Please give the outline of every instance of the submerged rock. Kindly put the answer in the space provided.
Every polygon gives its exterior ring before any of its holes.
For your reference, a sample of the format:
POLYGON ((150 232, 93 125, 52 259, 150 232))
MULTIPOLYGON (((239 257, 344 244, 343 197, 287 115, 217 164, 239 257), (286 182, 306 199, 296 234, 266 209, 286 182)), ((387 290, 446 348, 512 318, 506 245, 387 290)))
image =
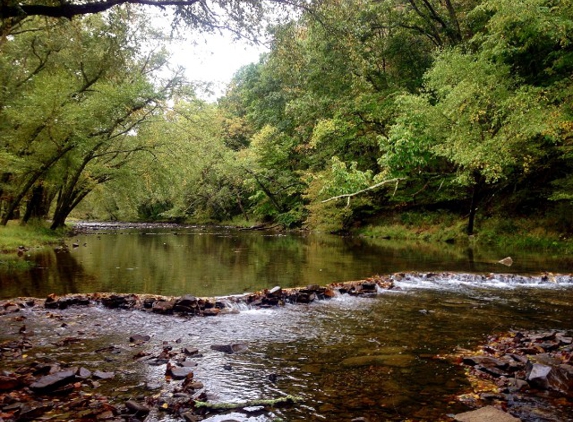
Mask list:
POLYGON ((487 406, 476 410, 467 412, 455 415, 455 421, 462 422, 520 422, 520 419, 517 418, 492 406, 487 406))
POLYGON ((342 361, 342 365, 348 367, 352 367, 371 366, 375 365, 397 367, 409 367, 415 359, 415 356, 404 354, 398 354, 396 355, 379 355, 361 356, 348 358, 342 361))
POLYGON ((229 354, 242 352, 248 349, 247 345, 243 343, 234 343, 236 344, 220 345, 212 345, 209 347, 213 350, 214 350, 229 354))

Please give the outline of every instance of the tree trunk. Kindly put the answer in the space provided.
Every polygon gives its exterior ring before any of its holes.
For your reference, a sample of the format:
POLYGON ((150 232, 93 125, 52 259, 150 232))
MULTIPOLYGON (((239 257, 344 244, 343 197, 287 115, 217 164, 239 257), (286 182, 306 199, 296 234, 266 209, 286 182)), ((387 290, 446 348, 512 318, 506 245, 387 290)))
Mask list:
POLYGON ((40 183, 33 187, 31 196, 27 203, 26 211, 22 219, 21 225, 25 225, 30 219, 44 219, 48 216, 51 200, 49 193, 42 183, 40 183))
POLYGON ((475 220, 476 215, 477 211, 477 207, 479 200, 480 183, 479 176, 474 176, 474 183, 472 187, 472 194, 470 203, 470 207, 468 220, 467 233, 470 236, 474 234, 475 220))
POLYGON ((69 151, 73 149, 74 145, 68 145, 67 147, 59 151, 31 175, 26 183, 21 187, 19 192, 9 203, 7 208, 4 212, 0 225, 6 226, 9 220, 18 208, 22 200, 39 178, 43 176, 51 167, 69 151))

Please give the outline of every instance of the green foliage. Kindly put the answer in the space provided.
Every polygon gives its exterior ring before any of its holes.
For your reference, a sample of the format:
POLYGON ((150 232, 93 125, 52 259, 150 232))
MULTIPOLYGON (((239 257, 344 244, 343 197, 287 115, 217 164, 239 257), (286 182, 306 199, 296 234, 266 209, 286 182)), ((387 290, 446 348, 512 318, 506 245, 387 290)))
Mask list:
MULTIPOLYGON (((329 231, 347 230, 376 220, 377 214, 402 216, 381 219, 389 236, 458 241, 463 237, 462 221, 467 218, 469 234, 476 225, 483 240, 493 233, 511 233, 511 225, 488 226, 492 216, 510 211, 516 215, 539 211, 547 224, 569 232, 568 219, 548 216, 573 201, 573 39, 573 5, 570 0, 373 1, 327 0, 307 5, 295 19, 271 25, 271 51, 236 74, 225 95, 216 105, 199 102, 177 74, 165 79, 157 75, 168 59, 160 48, 151 53, 141 44, 159 36, 129 9, 71 21, 25 20, 19 33, 0 41, 0 197, 5 218, 25 202, 30 212, 43 213, 51 202, 56 227, 90 193, 89 202, 82 211, 97 217, 219 221, 255 219, 288 227, 308 226, 329 231), (445 210, 442 222, 434 210, 445 210)), ((260 22, 261 5, 224 2, 223 9, 236 11, 229 23, 260 22)), ((192 21, 194 8, 176 17, 192 21)))

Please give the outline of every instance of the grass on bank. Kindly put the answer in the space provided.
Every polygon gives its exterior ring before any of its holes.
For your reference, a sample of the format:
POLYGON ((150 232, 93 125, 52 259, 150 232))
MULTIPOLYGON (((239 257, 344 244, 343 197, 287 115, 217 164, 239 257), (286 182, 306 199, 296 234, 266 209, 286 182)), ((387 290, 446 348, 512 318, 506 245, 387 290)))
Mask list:
POLYGON ((33 264, 29 261, 19 256, 30 250, 44 247, 47 245, 58 243, 65 235, 65 230, 60 230, 54 231, 49 229, 46 223, 38 221, 32 222, 25 226, 21 226, 18 221, 10 221, 6 227, 0 226, 0 270, 9 272, 16 271, 24 271, 29 269, 33 264), (24 248, 26 252, 19 250, 19 248, 24 248))
POLYGON ((573 254, 573 242, 567 232, 558 231, 552 222, 537 218, 522 218, 514 217, 507 219, 492 217, 477 220, 474 235, 467 236, 467 219, 445 211, 430 212, 405 212, 391 216, 386 216, 356 230, 357 234, 365 236, 401 240, 413 240, 431 242, 443 242, 461 244, 471 244, 484 245, 525 250, 553 251, 565 254, 573 254))
POLYGON ((56 243, 65 236, 65 232, 61 230, 54 231, 49 229, 45 223, 37 221, 21 226, 18 221, 10 221, 6 227, 0 226, 0 252, 4 254, 16 253, 19 247, 24 247, 27 249, 39 248, 47 245, 56 243))

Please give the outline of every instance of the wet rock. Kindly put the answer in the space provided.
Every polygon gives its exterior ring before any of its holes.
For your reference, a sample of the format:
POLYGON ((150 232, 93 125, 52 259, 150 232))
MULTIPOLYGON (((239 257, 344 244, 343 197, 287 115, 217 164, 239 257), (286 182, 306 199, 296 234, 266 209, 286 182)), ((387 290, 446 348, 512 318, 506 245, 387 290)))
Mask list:
POLYGON ((144 343, 150 340, 152 338, 148 335, 144 335, 136 334, 137 335, 130 336, 129 341, 133 343, 140 344, 144 343))
POLYGON ((129 410, 133 412, 138 416, 144 416, 150 413, 150 408, 133 400, 128 400, 125 404, 125 405, 129 410))
POLYGON ((181 298, 177 300, 175 304, 188 307, 192 307, 196 305, 198 301, 198 300, 195 296, 189 295, 185 295, 181 297, 181 298))
POLYGON ((153 303, 158 299, 154 298, 145 298, 143 302, 143 308, 146 309, 152 309, 153 305, 153 303))
POLYGON ((106 372, 98 370, 96 370, 95 372, 94 370, 93 376, 94 378, 99 379, 106 380, 114 378, 115 374, 114 372, 106 372))
POLYGON ((268 291, 267 296, 274 297, 280 297, 282 294, 282 289, 280 286, 276 286, 274 287, 268 291))
POLYGON ((160 300, 153 303, 152 310, 154 313, 163 314, 172 314, 174 306, 172 302, 164 300, 160 300))
POLYGON ((521 419, 516 418, 511 415, 496 408, 492 406, 487 406, 480 409, 459 414, 455 415, 455 421, 462 422, 519 422, 521 419))
POLYGON ((212 345, 209 347, 213 350, 214 350, 229 354, 242 352, 248 349, 247 345, 243 343, 234 343, 236 344, 220 345, 212 345))
POLYGON ((30 387, 33 390, 39 392, 48 392, 52 390, 56 390, 60 386, 73 382, 75 379, 77 368, 67 370, 44 376, 37 381, 31 384, 30 387))
POLYGON ((542 389, 556 391, 564 394, 568 396, 573 396, 573 366, 565 364, 562 364, 558 366, 552 366, 535 363, 528 365, 528 370, 526 378, 532 386, 542 389))
POLYGON ((136 297, 133 295, 124 296, 122 295, 111 295, 108 297, 102 297, 101 302, 105 307, 113 309, 119 308, 124 309, 130 309, 134 307, 136 303, 136 297))
POLYGON ((83 367, 82 367, 80 368, 79 368, 76 374, 77 377, 82 379, 86 379, 91 377, 92 376, 92 372, 87 369, 83 367))
POLYGON ((199 352, 199 350, 197 348, 185 347, 183 348, 182 349, 182 353, 183 353, 188 356, 193 356, 198 354, 199 352))
POLYGON ((196 313, 199 307, 198 303, 198 299, 194 296, 190 295, 185 295, 175 301, 173 308, 174 312, 186 314, 192 314, 196 313))
POLYGON ((170 375, 173 379, 177 380, 189 378, 192 378, 193 374, 193 368, 188 367, 170 366, 169 366, 166 372, 166 375, 170 375))
POLYGON ((216 308, 208 308, 210 309, 205 309, 202 311, 202 315, 205 316, 216 316, 220 313, 220 309, 216 308))
POLYGON ((492 368, 496 367, 501 369, 505 369, 509 366, 508 362, 503 360, 487 356, 473 356, 469 357, 463 357, 463 364, 474 366, 479 365, 483 367, 492 368))
POLYGON ((36 420, 42 416, 43 414, 52 409, 53 405, 51 402, 45 402, 41 403, 37 402, 33 402, 24 404, 21 408, 20 414, 18 418, 19 421, 32 421, 36 420))
POLYGON ((21 377, 20 377, 15 374, 10 374, 6 375, 0 375, 0 390, 10 390, 18 388, 22 385, 22 381, 21 377))

